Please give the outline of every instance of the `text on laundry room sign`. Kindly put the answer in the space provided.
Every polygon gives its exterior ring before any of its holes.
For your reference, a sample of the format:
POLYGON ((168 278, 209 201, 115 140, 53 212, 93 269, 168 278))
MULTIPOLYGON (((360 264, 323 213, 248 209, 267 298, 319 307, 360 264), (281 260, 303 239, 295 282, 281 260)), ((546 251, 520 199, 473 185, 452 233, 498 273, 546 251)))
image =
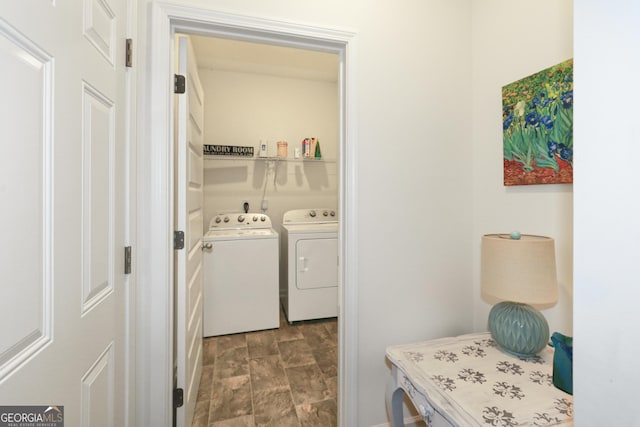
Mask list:
POLYGON ((254 147, 244 146, 217 145, 209 145, 205 144, 203 147, 203 155, 226 156, 232 156, 253 157, 254 151, 254 147))

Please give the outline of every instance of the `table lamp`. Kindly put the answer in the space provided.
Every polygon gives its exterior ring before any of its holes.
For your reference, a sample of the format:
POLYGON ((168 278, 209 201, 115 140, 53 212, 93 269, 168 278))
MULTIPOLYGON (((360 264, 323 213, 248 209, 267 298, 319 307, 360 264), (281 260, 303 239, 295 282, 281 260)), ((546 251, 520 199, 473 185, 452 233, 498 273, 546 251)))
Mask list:
POLYGON ((521 234, 517 231, 510 234, 487 234, 482 237, 481 252, 481 285, 483 296, 499 300, 492 308, 489 315, 489 329, 494 339, 502 349, 517 356, 531 357, 537 354, 549 343, 549 329, 547 321, 541 313, 529 304, 544 305, 555 303, 558 296, 554 240, 549 237, 521 234))

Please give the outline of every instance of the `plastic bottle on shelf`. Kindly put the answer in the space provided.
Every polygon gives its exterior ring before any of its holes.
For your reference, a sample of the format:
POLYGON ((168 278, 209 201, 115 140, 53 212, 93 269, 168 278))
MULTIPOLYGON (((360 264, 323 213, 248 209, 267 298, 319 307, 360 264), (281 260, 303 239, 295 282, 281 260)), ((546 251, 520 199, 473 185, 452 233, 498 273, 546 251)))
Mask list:
POLYGON ((321 159, 321 152, 319 138, 316 142, 316 144, 314 152, 314 158, 317 159, 321 159))
POLYGON ((268 151, 268 143, 265 141, 260 140, 259 151, 258 157, 267 157, 268 151))
POLYGON ((315 137, 313 137, 310 140, 309 158, 313 158, 315 153, 316 145, 317 142, 315 137))

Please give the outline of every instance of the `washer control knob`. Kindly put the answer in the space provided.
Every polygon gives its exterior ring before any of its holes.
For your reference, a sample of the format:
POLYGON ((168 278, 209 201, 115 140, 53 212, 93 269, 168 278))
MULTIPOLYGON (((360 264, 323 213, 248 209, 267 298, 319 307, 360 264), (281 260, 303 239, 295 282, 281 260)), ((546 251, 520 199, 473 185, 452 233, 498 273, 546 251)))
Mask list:
POLYGON ((215 222, 217 224, 218 224, 222 221, 220 217, 216 217, 215 222))
POLYGON ((225 217, 224 220, 225 223, 228 223, 229 221, 229 217, 225 217))
POLYGON ((323 216, 326 217, 329 215, 328 211, 323 211, 323 216))
POLYGON ((258 216, 256 215, 253 216, 253 221, 256 222, 257 222, 258 218, 258 216))
POLYGON ((266 216, 262 215, 260 218, 260 219, 262 222, 266 221, 266 216))
POLYGON ((336 212, 332 211, 330 212, 330 216, 335 217, 335 213, 336 212))
POLYGON ((245 216, 243 215, 239 215, 237 219, 237 221, 241 223, 244 222, 245 218, 245 216))
POLYGON ((316 213, 315 210, 311 210, 309 213, 309 216, 313 218, 316 217, 316 213))

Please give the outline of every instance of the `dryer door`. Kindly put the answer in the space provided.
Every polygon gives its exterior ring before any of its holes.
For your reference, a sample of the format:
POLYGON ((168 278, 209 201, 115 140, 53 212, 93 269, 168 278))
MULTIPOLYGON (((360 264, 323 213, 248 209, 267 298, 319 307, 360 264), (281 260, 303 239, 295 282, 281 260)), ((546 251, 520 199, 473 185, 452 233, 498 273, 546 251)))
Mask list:
POLYGON ((320 288, 337 287, 338 279, 338 247, 337 238, 325 238, 317 239, 301 239, 296 242, 296 255, 297 259, 296 280, 296 287, 299 289, 313 289, 320 288))

